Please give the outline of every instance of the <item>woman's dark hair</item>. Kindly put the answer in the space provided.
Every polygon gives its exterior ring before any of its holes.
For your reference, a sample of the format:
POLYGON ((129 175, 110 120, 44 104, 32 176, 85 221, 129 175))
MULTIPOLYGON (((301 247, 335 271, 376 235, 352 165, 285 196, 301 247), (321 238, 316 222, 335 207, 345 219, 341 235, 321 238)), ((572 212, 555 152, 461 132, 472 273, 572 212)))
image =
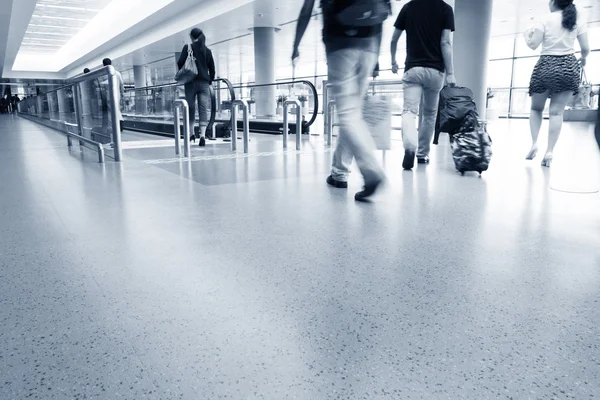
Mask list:
POLYGON ((191 32, 190 31, 190 36, 192 39, 193 40, 197 40, 202 44, 200 45, 205 46, 205 43, 206 39, 204 34, 202 30, 198 28, 193 28, 191 32))
POLYGON ((554 0, 556 7, 562 10, 562 26, 569 31, 573 31, 577 23, 577 17, 578 15, 576 7, 572 0, 554 0))

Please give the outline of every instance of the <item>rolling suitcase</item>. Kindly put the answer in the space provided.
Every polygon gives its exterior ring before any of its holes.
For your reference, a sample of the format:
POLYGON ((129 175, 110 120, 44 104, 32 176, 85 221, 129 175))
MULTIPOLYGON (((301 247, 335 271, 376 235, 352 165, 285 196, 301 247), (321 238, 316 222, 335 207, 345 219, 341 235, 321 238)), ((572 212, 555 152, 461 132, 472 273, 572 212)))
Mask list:
POLYGON ((487 131, 485 122, 477 121, 476 116, 471 115, 466 118, 463 129, 450 136, 450 141, 454 163, 457 171, 462 175, 469 171, 478 172, 480 175, 488 169, 492 155, 492 141, 487 131))

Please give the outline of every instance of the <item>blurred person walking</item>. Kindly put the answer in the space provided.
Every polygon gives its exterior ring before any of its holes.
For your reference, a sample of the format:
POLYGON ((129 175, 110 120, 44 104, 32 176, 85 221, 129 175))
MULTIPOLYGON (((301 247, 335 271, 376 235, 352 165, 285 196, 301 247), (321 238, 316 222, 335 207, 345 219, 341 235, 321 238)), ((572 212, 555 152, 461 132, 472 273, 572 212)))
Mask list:
MULTIPOLYGON (((186 100, 189 106, 189 114, 190 128, 194 129, 196 114, 196 100, 198 105, 199 123, 199 146, 205 146, 205 136, 208 123, 208 110, 210 106, 210 86, 214 80, 216 75, 215 64, 211 50, 206 45, 206 38, 203 32, 198 28, 194 28, 190 33, 192 54, 195 59, 198 73, 193 80, 185 84, 185 94, 186 100)), ((180 70, 185 64, 189 54, 189 45, 185 44, 177 63, 180 70)), ((195 133, 192 133, 191 140, 195 142, 195 133)))
MULTIPOLYGON (((331 174, 327 177, 327 184, 337 188, 346 188, 352 162, 355 158, 364 180, 364 189, 354 195, 357 201, 365 201, 374 194, 384 179, 384 173, 374 155, 375 143, 363 116, 363 107, 370 79, 376 66, 380 50, 383 23, 391 13, 391 5, 389 0, 321 0, 324 21, 323 38, 326 50, 328 69, 328 83, 332 85, 332 92, 335 102, 340 128, 340 132, 333 158, 331 174)), ((292 55, 292 60, 295 66, 299 57, 299 46, 312 16, 315 0, 304 0, 298 21, 292 55)))
POLYGON ((525 159, 530 160, 534 159, 538 151, 537 141, 541 127, 546 101, 550 97, 550 118, 547 150, 542 161, 542 166, 550 167, 553 159, 553 151, 561 132, 564 111, 567 103, 573 95, 578 93, 581 80, 582 69, 586 64, 586 59, 590 52, 587 23, 583 19, 572 0, 550 0, 550 7, 551 13, 541 18, 529 29, 524 34, 527 45, 532 49, 537 49, 541 44, 542 48, 541 55, 533 71, 530 82, 529 91, 531 98, 530 127, 532 139, 532 146, 525 159), (581 48, 581 59, 577 60, 575 56, 575 43, 577 39, 581 48))
POLYGON ((455 29, 453 8, 442 0, 413 0, 403 7, 395 23, 395 29, 391 43, 392 73, 398 73, 399 67, 396 60, 397 45, 403 31, 407 33, 407 54, 403 79, 404 102, 402 120, 402 133, 405 151, 403 168, 408 171, 414 167, 415 155, 419 164, 428 164, 430 160, 429 156, 432 139, 434 134, 439 103, 439 96, 445 81, 452 87, 456 84, 453 67, 453 49, 451 34, 455 29), (417 132, 417 117, 422 97, 423 103, 422 118, 417 132))

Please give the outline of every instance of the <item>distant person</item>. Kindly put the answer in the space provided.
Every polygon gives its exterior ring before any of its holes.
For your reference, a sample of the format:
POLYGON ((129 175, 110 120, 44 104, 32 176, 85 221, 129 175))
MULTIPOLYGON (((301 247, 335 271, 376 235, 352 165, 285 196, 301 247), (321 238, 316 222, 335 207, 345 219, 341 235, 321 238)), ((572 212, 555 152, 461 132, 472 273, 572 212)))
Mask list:
MULTIPOLYGON (((117 78, 118 84, 118 89, 115 94, 117 98, 116 100, 117 106, 116 112, 117 116, 117 120, 119 121, 119 128, 122 133, 123 129, 123 124, 124 120, 121 111, 121 100, 124 95, 124 82, 121 73, 115 69, 115 73, 117 78)), ((103 65, 104 67, 112 65, 112 62, 110 58, 105 58, 103 61, 103 65)), ((110 107, 110 103, 108 103, 107 111, 110 107)), ((107 99, 102 99, 105 101, 107 99)))
POLYGON ((402 121, 402 132, 405 154, 402 166, 406 170, 410 170, 414 167, 415 155, 419 164, 428 164, 432 139, 434 134, 439 103, 439 95, 445 81, 451 86, 455 86, 456 82, 453 65, 453 49, 451 34, 455 29, 453 8, 441 0, 413 0, 403 7, 395 23, 395 30, 391 44, 392 72, 397 73, 399 68, 396 58, 398 40, 405 30, 407 37, 407 52, 403 80, 404 103, 402 121), (418 131, 416 123, 422 97, 423 105, 421 121, 418 131))
POLYGON ((532 139, 532 146, 525 159, 533 160, 538 152, 537 142, 543 118, 543 112, 548 98, 550 98, 550 118, 549 127, 548 146, 541 166, 550 167, 553 159, 553 151, 561 132, 564 111, 567 103, 573 95, 578 93, 581 80, 581 68, 586 65, 586 59, 590 52, 587 30, 587 24, 578 12, 572 0, 550 0, 550 7, 551 13, 538 20, 524 35, 528 46, 535 50, 542 44, 541 55, 533 71, 530 82, 529 91, 531 98, 530 127, 532 139), (579 62, 575 56, 575 43, 577 39, 581 48, 581 58, 579 62))
MULTIPOLYGON (((196 100, 198 105, 199 123, 199 146, 205 146, 205 136, 208 123, 208 109, 210 106, 210 86, 214 80, 216 75, 215 64, 211 50, 206 45, 206 38, 203 32, 198 28, 194 28, 190 33, 192 51, 195 58, 198 71, 198 75, 190 82, 185 84, 185 94, 186 100, 189 106, 189 114, 190 127, 194 131, 196 108, 196 100)), ((184 65, 188 56, 188 45, 186 44, 183 48, 177 64, 180 70, 184 65)), ((195 135, 193 131, 191 140, 195 140, 195 135)))
MULTIPOLYGON (((383 21, 392 13, 389 0, 371 1, 374 6, 370 13, 372 17, 368 23, 358 20, 344 19, 344 14, 349 15, 356 14, 345 0, 321 0, 324 21, 323 38, 326 50, 328 69, 328 81, 331 85, 340 126, 340 133, 334 154, 331 173, 326 180, 328 184, 337 188, 346 188, 352 162, 354 158, 364 178, 364 189, 354 195, 357 201, 364 201, 374 194, 384 179, 384 173, 374 154, 375 142, 364 119, 362 111, 369 84, 369 79, 375 70, 380 50, 383 21)), ((299 57, 299 46, 311 18, 315 0, 305 0, 299 16, 292 56, 294 65, 299 57)))

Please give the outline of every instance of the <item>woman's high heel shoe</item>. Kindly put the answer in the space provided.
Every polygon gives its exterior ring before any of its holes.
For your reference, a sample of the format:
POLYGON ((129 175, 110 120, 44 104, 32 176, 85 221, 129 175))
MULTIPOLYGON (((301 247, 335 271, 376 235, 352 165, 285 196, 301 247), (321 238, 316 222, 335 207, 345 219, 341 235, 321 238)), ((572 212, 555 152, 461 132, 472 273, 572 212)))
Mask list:
POLYGON ((536 157, 538 150, 538 148, 536 147, 532 147, 528 154, 527 153, 526 160, 532 160, 536 157))
POLYGON ((545 155, 543 160, 542 161, 541 165, 544 167, 551 167, 553 157, 552 153, 550 153, 545 155))

